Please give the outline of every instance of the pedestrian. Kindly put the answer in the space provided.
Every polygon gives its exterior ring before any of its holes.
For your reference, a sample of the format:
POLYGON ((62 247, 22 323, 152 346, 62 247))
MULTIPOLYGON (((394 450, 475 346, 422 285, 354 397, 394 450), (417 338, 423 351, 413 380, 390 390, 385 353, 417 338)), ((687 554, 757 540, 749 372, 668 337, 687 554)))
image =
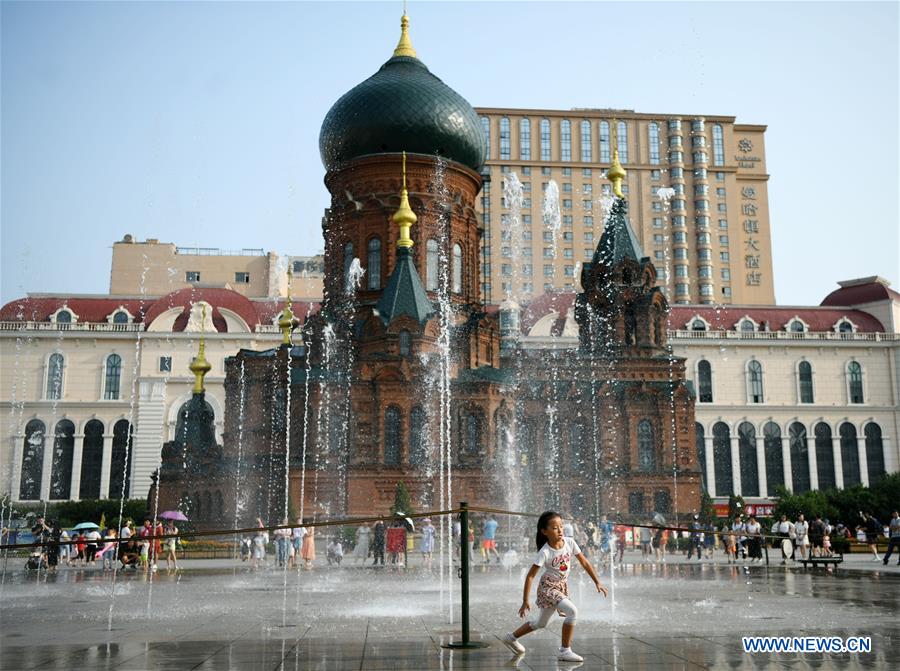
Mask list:
POLYGON ((78 562, 78 565, 82 566, 84 565, 86 545, 85 534, 83 530, 79 530, 77 533, 75 547, 76 553, 72 563, 78 562))
POLYGON ((687 560, 690 560, 694 552, 696 552, 698 561, 702 559, 702 554, 703 534, 701 530, 702 528, 700 523, 698 514, 693 514, 693 520, 690 524, 689 548, 688 546, 687 560))
POLYGON ((521 619, 531 609, 529 598, 533 581, 541 568, 545 570, 538 584, 536 605, 541 611, 533 621, 525 623, 504 637, 503 643, 517 655, 524 654, 525 648, 517 639, 538 629, 544 628, 555 613, 560 612, 564 617, 560 647, 557 656, 558 661, 580 662, 584 659, 572 651, 571 646, 577 614, 577 610, 573 602, 569 599, 568 580, 573 558, 577 559, 594 583, 598 592, 607 597, 607 590, 600 582, 590 562, 585 558, 575 540, 564 536, 563 520, 557 512, 545 511, 538 520, 536 540, 537 553, 525 579, 522 604, 518 612, 521 619))
POLYGON ((260 565, 265 566, 266 548, 269 538, 263 522, 261 518, 257 518, 257 529, 253 538, 253 569, 260 568, 260 565))
POLYGON ((104 544, 98 554, 101 558, 103 571, 110 571, 114 570, 118 549, 118 542, 116 530, 113 528, 106 528, 104 535, 104 544))
POLYGON ((276 558, 277 566, 281 568, 286 568, 288 559, 288 548, 291 543, 291 538, 292 534, 291 529, 286 526, 290 523, 287 517, 282 520, 282 526, 274 531, 276 547, 276 558))
POLYGON ((641 555, 645 562, 651 562, 651 548, 652 534, 649 521, 645 521, 645 523, 641 526, 639 532, 641 551, 641 555))
POLYGON ((825 525, 822 519, 821 515, 817 514, 812 522, 810 522, 808 532, 811 548, 811 556, 822 556, 823 540, 825 533, 825 525))
POLYGON ((67 566, 71 566, 71 558, 74 554, 73 547, 69 542, 71 539, 69 534, 65 529, 61 529, 60 536, 60 560, 65 562, 67 566))
POLYGON ((166 567, 168 569, 177 570, 177 538, 178 530, 173 521, 168 520, 164 531, 165 535, 174 537, 165 539, 166 567))
POLYGON ((598 546, 597 541, 598 530, 594 522, 589 520, 585 526, 586 546, 586 554, 589 558, 594 556, 596 554, 598 546))
POLYGON ((102 539, 102 536, 97 528, 92 528, 85 534, 86 546, 86 554, 85 559, 86 563, 94 563, 98 552, 100 548, 100 543, 102 539))
POLYGON ((722 527, 723 541, 724 543, 726 556, 729 564, 736 563, 736 536, 734 531, 726 519, 722 527))
MULTIPOLYGON (((772 528, 772 533, 779 538, 782 556, 782 564, 785 564, 788 558, 784 545, 784 540, 790 540, 794 532, 794 525, 788 520, 786 515, 782 514, 779 521, 774 524, 772 528)), ((793 544, 790 559, 794 560, 793 544)))
POLYGON ((333 564, 340 565, 343 558, 343 547, 339 538, 332 538, 329 542, 326 549, 326 557, 329 565, 333 564))
POLYGON ((314 527, 306 526, 306 533, 304 536, 301 549, 301 557, 304 561, 304 567, 309 570, 313 569, 313 564, 316 555, 315 550, 315 531, 314 527))
POLYGON ((866 534, 866 541, 873 556, 873 560, 878 560, 877 545, 878 536, 883 533, 884 527, 869 511, 864 514, 865 523, 864 527, 866 534))
POLYGON ((152 566, 153 570, 157 570, 158 566, 157 565, 160 560, 159 558, 163 553, 163 542, 161 537, 164 533, 164 528, 162 520, 156 520, 154 535, 155 537, 153 541, 152 566))
POLYGON ((898 566, 900 566, 900 511, 893 511, 889 526, 889 537, 887 550, 883 558, 883 564, 887 566, 895 548, 898 548, 898 566))
POLYGON ((761 533, 761 526, 754 516, 751 514, 745 527, 747 538, 748 553, 751 561, 762 561, 762 553, 761 544, 762 540, 761 533))
POLYGON ((804 515, 800 513, 794 527, 796 545, 800 552, 800 556, 801 560, 807 558, 807 550, 810 544, 809 537, 809 524, 805 519, 804 515))
POLYGON ((430 518, 425 518, 422 522, 422 537, 420 543, 420 548, 423 558, 423 563, 425 567, 430 569, 432 565, 435 541, 436 529, 433 525, 430 518))
POLYGON ((746 550, 745 543, 746 539, 744 534, 745 530, 745 523, 741 515, 737 515, 732 525, 732 529, 735 533, 735 540, 736 544, 735 551, 735 556, 736 560, 738 553, 742 559, 746 559, 746 550))
POLYGON ((372 531, 368 526, 363 524, 358 527, 355 532, 355 543, 353 551, 353 556, 357 563, 365 563, 370 553, 371 540, 370 539, 372 531))
POLYGON ((599 539, 599 547, 601 555, 601 563, 605 564, 612 561, 612 554, 614 543, 614 528, 612 522, 609 521, 607 515, 602 515, 598 529, 599 539))
POLYGON ((373 565, 381 564, 383 567, 385 563, 385 551, 386 529, 383 520, 378 519, 373 528, 373 565))
POLYGON ((138 535, 141 537, 141 564, 144 569, 148 568, 152 562, 153 558, 153 554, 151 548, 151 538, 153 535, 152 519, 146 518, 138 535))
POLYGON ((496 543, 496 534, 498 523, 490 513, 482 526, 482 539, 481 544, 484 557, 484 563, 489 564, 493 553, 497 563, 500 563, 500 557, 496 543))
POLYGON ((468 558, 470 563, 474 562, 474 554, 475 532, 474 522, 470 519, 468 522, 468 533, 467 537, 468 547, 468 558))
POLYGON ((297 526, 291 529, 291 548, 289 552, 289 566, 292 568, 300 566, 300 557, 302 549, 302 541, 307 532, 302 523, 302 519, 298 517, 296 521, 297 526))

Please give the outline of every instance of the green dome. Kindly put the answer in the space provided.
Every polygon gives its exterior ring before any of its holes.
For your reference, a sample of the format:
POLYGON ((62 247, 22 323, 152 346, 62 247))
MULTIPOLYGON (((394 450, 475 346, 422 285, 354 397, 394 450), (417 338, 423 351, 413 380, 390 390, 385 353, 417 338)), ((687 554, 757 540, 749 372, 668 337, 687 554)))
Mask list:
POLYGON ((483 165, 486 151, 479 118, 468 102, 429 71, 421 61, 411 56, 394 56, 383 65, 378 72, 343 95, 332 107, 326 116, 320 131, 319 146, 323 164, 329 171, 350 160, 364 155, 402 152, 438 155, 477 170, 483 165))

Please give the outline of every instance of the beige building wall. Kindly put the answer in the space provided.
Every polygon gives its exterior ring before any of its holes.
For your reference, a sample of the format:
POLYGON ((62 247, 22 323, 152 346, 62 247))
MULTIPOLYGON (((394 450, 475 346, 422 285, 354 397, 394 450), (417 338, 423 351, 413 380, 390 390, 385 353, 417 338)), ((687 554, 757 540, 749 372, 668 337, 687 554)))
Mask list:
POLYGON ((287 282, 278 272, 279 257, 276 253, 255 249, 229 251, 212 248, 185 248, 151 239, 139 243, 128 234, 122 241, 113 244, 110 289, 112 295, 160 296, 177 290, 196 286, 213 287, 228 287, 248 297, 283 297, 287 282))
POLYGON ((734 117, 646 114, 623 110, 538 110, 478 108, 489 144, 489 155, 484 169, 489 181, 480 204, 486 219, 483 255, 483 299, 496 304, 509 293, 524 301, 549 289, 579 289, 579 265, 590 259, 604 228, 597 200, 611 189, 604 176, 611 157, 601 153, 601 122, 609 124, 609 150, 612 154, 612 120, 625 124, 626 134, 620 159, 628 174, 624 183, 632 226, 644 250, 660 271, 661 284, 673 303, 704 303, 774 304, 774 299, 764 138, 765 127, 735 124, 734 117), (521 212, 532 220, 522 226, 531 239, 512 240, 504 223, 503 183, 506 172, 516 172, 530 201, 521 212), (546 255, 542 211, 543 185, 553 179, 559 186, 563 222, 554 257, 546 255), (530 158, 522 159, 522 119, 530 120, 530 158), (542 159, 541 121, 549 121, 550 159, 542 159), (501 157, 503 119, 509 119, 509 158, 501 157), (656 196, 660 187, 672 187, 682 191, 665 204, 656 196), (582 122, 589 123, 589 161, 582 156, 582 122), (570 157, 563 154, 562 132, 564 121, 570 123, 570 157), (658 127, 658 150, 651 155, 650 124, 658 127), (521 264, 530 265, 531 275, 521 272, 521 264), (545 275, 545 266, 552 266, 552 275, 545 275), (721 143, 716 141, 721 128, 721 143))

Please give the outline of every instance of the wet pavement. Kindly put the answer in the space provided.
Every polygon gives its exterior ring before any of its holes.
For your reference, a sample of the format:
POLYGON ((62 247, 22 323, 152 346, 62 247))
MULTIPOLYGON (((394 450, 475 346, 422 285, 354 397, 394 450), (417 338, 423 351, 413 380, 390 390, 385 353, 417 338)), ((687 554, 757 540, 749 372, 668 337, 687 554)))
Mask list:
POLYGON ((579 609, 573 649, 585 658, 583 665, 555 661, 561 620, 522 639, 528 653, 515 659, 498 638, 519 624, 517 615, 524 568, 476 567, 472 576, 471 603, 472 639, 488 643, 488 648, 454 652, 440 646, 459 637, 458 581, 454 586, 454 625, 447 618, 449 598, 438 577, 418 567, 408 570, 320 566, 311 571, 252 570, 245 564, 224 560, 186 562, 179 572, 105 574, 97 569, 62 569, 55 575, 24 573, 21 560, 10 560, 0 593, 0 669, 173 669, 393 669, 617 669, 900 669, 900 571, 856 558, 848 569, 833 570, 675 562, 659 565, 643 563, 635 556, 615 578, 613 598, 603 600, 579 569, 570 580, 572 597, 579 609), (872 652, 861 654, 744 654, 740 638, 745 635, 872 637, 872 652))

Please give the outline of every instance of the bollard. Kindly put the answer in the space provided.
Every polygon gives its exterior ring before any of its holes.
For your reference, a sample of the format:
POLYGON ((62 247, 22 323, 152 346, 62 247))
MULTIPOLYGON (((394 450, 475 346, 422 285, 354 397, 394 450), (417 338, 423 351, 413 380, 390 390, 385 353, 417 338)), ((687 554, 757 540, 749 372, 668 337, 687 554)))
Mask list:
POLYGON ((461 584, 461 619, 462 641, 452 641, 441 647, 452 649, 470 649, 488 647, 488 643, 470 640, 469 591, 468 520, 468 502, 460 502, 460 552, 461 566, 460 570, 461 584))

